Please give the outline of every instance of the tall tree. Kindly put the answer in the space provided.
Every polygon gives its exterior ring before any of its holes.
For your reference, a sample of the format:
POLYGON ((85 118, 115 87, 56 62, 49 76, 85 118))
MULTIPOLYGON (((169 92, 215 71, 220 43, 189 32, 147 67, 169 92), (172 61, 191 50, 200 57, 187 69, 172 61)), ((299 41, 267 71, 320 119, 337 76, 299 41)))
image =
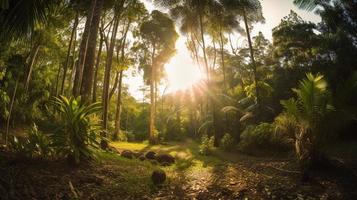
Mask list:
POLYGON ((81 89, 81 95, 84 101, 90 101, 93 83, 94 70, 97 41, 100 21, 104 0, 96 0, 95 6, 94 7, 92 19, 91 21, 90 32, 88 39, 86 54, 85 61, 83 69, 83 77, 81 89))
POLYGON ((225 6, 226 10, 227 11, 235 15, 239 19, 243 20, 245 26, 245 30, 248 42, 250 53, 250 57, 251 59, 254 76, 254 81, 257 105, 259 106, 260 102, 259 85, 257 74, 257 68, 255 60, 253 47, 252 44, 250 29, 252 23, 259 22, 264 22, 264 18, 262 12, 262 7, 259 1, 257 0, 246 0, 242 1, 236 0, 221 0, 222 4, 225 6))
POLYGON ((150 19, 146 21, 141 25, 140 30, 143 39, 150 45, 151 51, 151 60, 149 66, 151 70, 147 70, 150 86, 150 116, 149 131, 150 143, 157 143, 157 138, 155 126, 156 94, 155 85, 158 80, 158 73, 160 68, 162 68, 163 64, 166 63, 175 51, 175 43, 178 37, 178 35, 175 30, 175 26, 174 23, 169 16, 159 11, 155 10, 151 13, 150 19))

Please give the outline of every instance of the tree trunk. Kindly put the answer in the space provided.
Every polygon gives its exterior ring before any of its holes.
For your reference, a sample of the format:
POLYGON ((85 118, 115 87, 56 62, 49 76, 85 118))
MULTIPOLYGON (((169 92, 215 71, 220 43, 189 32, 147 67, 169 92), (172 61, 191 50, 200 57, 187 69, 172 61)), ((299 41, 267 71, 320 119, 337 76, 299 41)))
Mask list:
POLYGON ((5 142, 5 146, 7 146, 8 142, 8 138, 9 132, 10 123, 13 107, 17 92, 17 90, 19 82, 19 78, 18 76, 15 86, 11 100, 9 111, 9 113, 7 119, 6 130, 4 138, 5 142))
POLYGON ((103 90, 103 127, 106 131, 108 127, 108 119, 109 99, 109 91, 110 79, 110 75, 114 50, 116 39, 117 31, 118 29, 119 19, 117 15, 113 16, 115 17, 114 25, 112 31, 111 39, 109 49, 108 49, 106 62, 105 71, 103 90))
POLYGON ((104 0, 97 0, 92 20, 90 33, 88 39, 87 51, 86 55, 85 64, 83 70, 83 76, 81 90, 81 95, 83 99, 85 102, 89 102, 90 100, 93 83, 94 70, 95 60, 96 49, 98 33, 100 21, 103 4, 104 0))
POLYGON ((67 52, 66 61, 64 68, 63 76, 62 78, 60 94, 62 95, 64 92, 64 87, 67 73, 69 64, 70 57, 72 46, 76 31, 79 22, 78 13, 77 11, 75 18, 71 34, 71 36, 67 52))
POLYGON ((112 97, 114 94, 118 86, 119 79, 120 73, 120 71, 116 72, 116 73, 113 86, 109 93, 109 99, 108 101, 110 102, 112 97))
POLYGON ((224 44, 223 37, 222 28, 220 28, 220 41, 221 45, 220 43, 221 50, 220 48, 221 52, 220 50, 221 54, 221 64, 223 75, 223 81, 224 91, 225 93, 227 89, 226 76, 226 72, 224 58, 224 44))
POLYGON ((59 95, 58 94, 59 81, 61 72, 61 67, 59 64, 56 77, 56 81, 54 93, 53 95, 55 96, 59 95))
POLYGON ((103 36, 104 35, 100 34, 100 39, 99 48, 96 60, 96 64, 94 78, 93 87, 92 102, 96 102, 97 101, 96 97, 97 99, 97 89, 98 73, 100 65, 100 62, 102 51, 104 41, 103 36))
POLYGON ((155 109, 156 111, 155 104, 155 71, 156 73, 155 66, 155 60, 154 62, 155 56, 155 48, 156 44, 154 42, 153 46, 152 55, 151 78, 150 83, 150 113, 149 132, 149 139, 150 143, 154 144, 158 141, 156 141, 155 128, 155 109))
POLYGON ((253 67, 254 78, 255 88, 257 103, 258 107, 260 103, 260 99, 258 87, 257 70, 255 61, 254 56, 254 52, 253 50, 251 38, 248 24, 248 20, 246 14, 245 9, 243 9, 243 15, 245 26, 250 51, 250 55, 253 67))
MULTIPOLYGON (((122 95, 122 81, 123 77, 124 69, 121 69, 119 76, 118 91, 117 101, 117 105, 115 119, 115 130, 113 138, 115 140, 117 140, 120 133, 121 127, 121 121, 122 95)), ((125 48, 127 36, 128 31, 130 27, 131 22, 130 19, 127 25, 123 36, 121 46, 121 55, 120 60, 123 64, 124 61, 125 55, 125 48)), ((117 56, 118 60, 119 60, 119 50, 117 56)))
POLYGON ((74 81, 73 86, 73 95, 76 97, 80 95, 83 73, 84 65, 86 61, 86 57, 88 46, 90 32, 94 13, 94 8, 95 10, 97 0, 93 0, 91 6, 90 10, 88 12, 84 30, 82 36, 82 40, 80 45, 79 52, 78 60, 76 64, 76 69, 74 81))
POLYGON ((31 77, 31 76, 33 69, 38 53, 40 46, 40 44, 37 44, 34 49, 34 51, 31 58, 28 68, 28 70, 25 82, 25 93, 27 93, 31 77))
POLYGON ((113 140, 118 140, 120 132, 121 126, 121 108, 122 100, 121 95, 122 97, 122 90, 121 92, 122 86, 123 70, 120 71, 119 79, 118 90, 117 95, 118 93, 117 99, 117 103, 115 119, 115 129, 113 137, 113 140))

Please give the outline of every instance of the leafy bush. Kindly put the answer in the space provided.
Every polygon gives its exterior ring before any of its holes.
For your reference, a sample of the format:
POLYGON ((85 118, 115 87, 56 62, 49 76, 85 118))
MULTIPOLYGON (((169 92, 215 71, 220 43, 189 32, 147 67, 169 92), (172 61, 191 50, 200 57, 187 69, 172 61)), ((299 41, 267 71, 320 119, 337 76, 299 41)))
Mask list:
POLYGON ((256 148, 263 147, 269 144, 270 144, 272 136, 273 130, 274 130, 272 125, 268 123, 262 123, 256 126, 252 125, 247 127, 243 132, 241 136, 241 144, 247 147, 256 148))
POLYGON ((67 99, 66 97, 60 96, 59 98, 55 98, 52 102, 56 110, 59 114, 59 119, 61 125, 53 136, 54 145, 55 145, 57 149, 57 153, 70 159, 76 163, 79 163, 82 158, 88 158, 92 157, 92 152, 89 147, 97 148, 99 144, 97 140, 97 134, 100 130, 100 125, 96 123, 91 120, 90 116, 100 111, 101 107, 99 103, 95 103, 88 105, 85 104, 78 99, 73 98, 67 99))
POLYGON ((204 155, 208 155, 212 153, 212 150, 214 146, 214 136, 208 137, 207 135, 203 135, 202 140, 201 138, 201 143, 199 147, 199 150, 200 154, 204 155))
POLYGON ((33 125, 28 135, 28 138, 24 139, 20 139, 15 136, 11 137, 10 140, 10 146, 12 150, 20 154, 20 155, 32 158, 35 157, 47 157, 53 155, 53 149, 51 146, 51 142, 50 138, 39 131, 36 124, 33 124, 33 125))
POLYGON ((264 149, 268 148, 273 149, 285 149, 289 147, 289 145, 286 141, 286 137, 281 137, 281 135, 276 134, 275 129, 275 125, 273 124, 266 123, 262 123, 256 126, 252 125, 247 127, 243 132, 241 136, 241 140, 240 147, 244 149, 245 150, 264 149))
POLYGON ((232 149, 234 146, 234 138, 228 133, 226 133, 222 138, 220 144, 220 146, 223 150, 228 151, 232 150, 232 149))
POLYGON ((284 108, 284 111, 277 119, 279 126, 277 126, 281 131, 285 131, 289 130, 294 133, 295 146, 296 154, 300 163, 304 169, 308 168, 313 163, 321 158, 321 148, 324 143, 326 135, 322 128, 326 125, 326 118, 334 108, 329 104, 330 100, 330 93, 327 87, 327 83, 322 75, 314 75, 310 73, 306 74, 306 78, 300 81, 298 89, 293 89, 298 98, 293 98, 281 102, 284 108))

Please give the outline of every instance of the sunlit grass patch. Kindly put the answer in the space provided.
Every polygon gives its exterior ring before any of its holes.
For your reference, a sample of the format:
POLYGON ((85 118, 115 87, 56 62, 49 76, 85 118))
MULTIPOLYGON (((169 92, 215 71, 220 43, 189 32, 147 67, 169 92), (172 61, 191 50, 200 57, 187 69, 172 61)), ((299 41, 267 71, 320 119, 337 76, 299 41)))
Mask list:
POLYGON ((111 142, 111 144, 110 145, 118 149, 122 149, 135 151, 139 151, 143 150, 149 146, 149 143, 147 142, 138 143, 128 142, 111 142))

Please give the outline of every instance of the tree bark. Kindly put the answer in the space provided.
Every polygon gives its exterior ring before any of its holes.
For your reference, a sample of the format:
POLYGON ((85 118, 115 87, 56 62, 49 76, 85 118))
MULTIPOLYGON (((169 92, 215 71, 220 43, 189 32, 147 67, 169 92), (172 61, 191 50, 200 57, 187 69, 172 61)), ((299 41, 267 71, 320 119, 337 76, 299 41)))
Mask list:
POLYGON ((121 70, 119 76, 119 80, 117 96, 117 103, 115 119, 115 129, 113 137, 113 140, 118 140, 120 132, 121 126, 121 111, 122 97, 122 90, 121 92, 122 86, 123 70, 121 70))
POLYGON ((93 83, 95 59, 97 40, 99 27, 102 10, 104 0, 97 0, 94 12, 89 35, 88 40, 87 50, 85 62, 83 70, 83 76, 81 90, 81 95, 84 101, 89 103, 91 95, 93 83))
POLYGON ((93 87, 92 102, 96 102, 97 100, 97 89, 98 73, 100 65, 100 62, 102 51, 104 41, 103 36, 104 35, 100 34, 100 40, 98 54, 97 52, 96 64, 94 78, 93 87))
POLYGON ((243 17, 245 25, 247 36, 250 52, 251 61, 252 61, 254 77, 255 88, 257 103, 258 107, 260 103, 260 99, 258 87, 257 70, 255 61, 254 56, 254 50, 253 50, 251 38, 248 24, 248 20, 246 14, 245 9, 243 9, 243 17))
MULTIPOLYGON (((115 119, 115 130, 113 138, 115 140, 117 140, 120 133, 121 127, 121 119, 122 101, 122 81, 123 77, 124 69, 121 69, 119 76, 118 92, 117 101, 117 105, 115 119)), ((124 33, 121 44, 121 53, 120 60, 123 64, 124 61, 125 55, 125 48, 127 36, 128 31, 130 27, 131 22, 129 19, 129 21, 124 32, 124 33)), ((119 50, 117 56, 118 60, 119 60, 119 50)))
POLYGON ((92 21, 94 13, 94 8, 95 10, 97 0, 93 0, 91 6, 90 10, 88 11, 87 18, 82 36, 81 44, 80 44, 78 60, 76 64, 76 69, 74 81, 73 86, 73 90, 72 92, 75 97, 79 96, 80 94, 81 87, 83 74, 84 65, 86 61, 86 56, 88 47, 89 37, 91 29, 92 21))
POLYGON ((220 50, 221 54, 221 64, 223 75, 223 82, 224 89, 225 93, 227 89, 226 76, 226 72, 224 58, 224 44, 223 37, 222 28, 220 28, 220 44, 221 50, 220 48, 221 52, 220 50))
POLYGON ((155 109, 156 111, 155 104, 155 71, 156 73, 155 66, 155 53, 156 49, 155 48, 156 44, 154 43, 153 42, 152 59, 151 73, 150 88, 150 113, 149 132, 149 137, 150 143, 154 144, 156 143, 155 128, 155 109))
POLYGON ((64 87, 67 74, 69 63, 71 51, 75 34, 79 21, 78 13, 77 11, 75 18, 71 34, 71 36, 67 52, 66 58, 66 62, 64 68, 63 76, 62 78, 60 94, 62 95, 64 92, 64 87))
POLYGON ((107 57, 105 69, 104 83, 103 94, 103 127, 106 131, 108 127, 108 119, 109 99, 109 91, 110 79, 110 75, 112 64, 112 62, 117 33, 119 21, 119 17, 117 15, 113 16, 115 17, 114 25, 112 31, 111 39, 109 49, 107 53, 107 57))
POLYGON ((31 76, 35 62, 40 48, 40 44, 36 44, 36 46, 35 47, 32 55, 31 58, 28 68, 28 70, 25 82, 25 93, 27 93, 31 77, 31 76))

